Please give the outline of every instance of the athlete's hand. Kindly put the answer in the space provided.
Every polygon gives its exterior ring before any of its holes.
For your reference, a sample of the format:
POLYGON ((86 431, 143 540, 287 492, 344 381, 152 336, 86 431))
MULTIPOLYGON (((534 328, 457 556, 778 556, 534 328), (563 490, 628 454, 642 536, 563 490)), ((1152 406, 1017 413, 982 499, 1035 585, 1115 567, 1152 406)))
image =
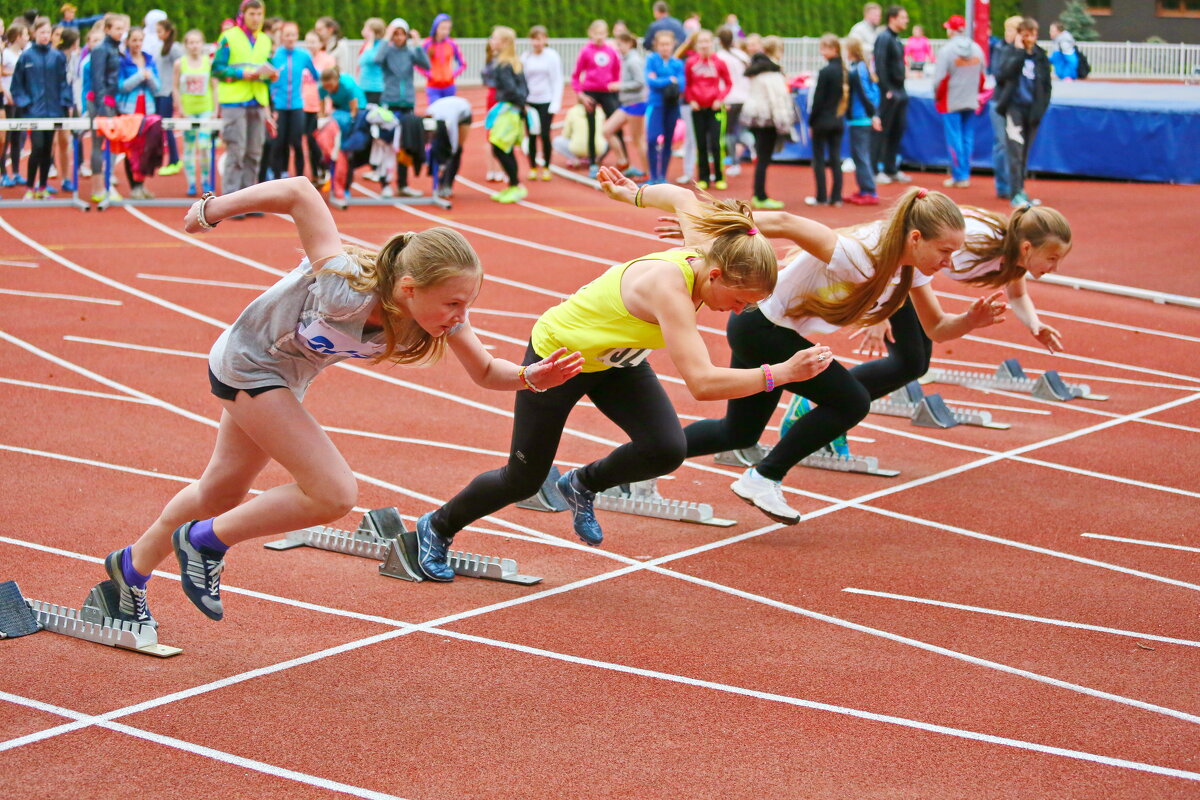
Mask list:
POLYGON ((660 224, 654 228, 655 234, 661 239, 684 239, 682 228, 677 216, 661 216, 657 218, 660 224))
POLYGON ((559 386, 581 372, 585 359, 578 350, 568 355, 565 347, 557 350, 549 356, 526 367, 525 374, 526 380, 540 391, 559 386))
POLYGON ((885 320, 877 324, 860 328, 850 333, 849 338, 853 339, 861 337, 863 339, 852 352, 865 355, 869 358, 887 356, 886 342, 894 342, 890 321, 885 320))
POLYGON ((639 186, 631 179, 623 175, 621 171, 613 167, 605 166, 600 168, 597 177, 601 189, 612 199, 625 202, 633 203, 639 186))
POLYGON ((199 214, 202 201, 195 201, 185 215, 184 231, 188 233, 194 234, 207 232, 208 229, 202 227, 199 222, 199 214))
POLYGON ((795 382, 807 380, 823 372, 833 361, 831 349, 826 346, 816 345, 810 348, 799 351, 785 362, 773 366, 772 370, 776 387, 795 382))
POLYGON ((1004 313, 1009 309, 1003 299, 1004 295, 1003 291, 998 291, 986 297, 977 298, 972 304, 966 313, 972 329, 990 326, 1004 321, 1004 313))
POLYGON ((1052 353, 1062 352, 1064 349, 1059 331, 1050 326, 1040 323, 1031 332, 1036 339, 1052 353))

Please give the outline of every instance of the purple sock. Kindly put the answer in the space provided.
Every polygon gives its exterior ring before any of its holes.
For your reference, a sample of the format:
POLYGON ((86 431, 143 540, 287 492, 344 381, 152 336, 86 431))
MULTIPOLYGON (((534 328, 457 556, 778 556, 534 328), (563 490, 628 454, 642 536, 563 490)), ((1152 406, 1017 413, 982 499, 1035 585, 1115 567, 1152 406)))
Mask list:
POLYGON ((223 554, 230 548, 215 535, 213 529, 213 519, 208 519, 195 522, 189 532, 189 538, 192 544, 198 548, 203 548, 218 554, 223 554))
POLYGON ((131 547, 126 547, 122 553, 121 564, 122 575, 126 583, 131 586, 141 589, 145 588, 151 576, 147 575, 143 575, 136 570, 132 563, 131 547))

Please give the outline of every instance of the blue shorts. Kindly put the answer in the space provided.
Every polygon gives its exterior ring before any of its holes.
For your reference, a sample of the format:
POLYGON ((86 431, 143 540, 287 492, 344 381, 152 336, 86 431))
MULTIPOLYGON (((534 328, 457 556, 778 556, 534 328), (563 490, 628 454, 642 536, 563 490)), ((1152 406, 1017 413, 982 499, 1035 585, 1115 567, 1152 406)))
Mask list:
POLYGON ((632 117, 643 117, 646 113, 647 107, 647 103, 645 101, 620 107, 623 112, 632 117))

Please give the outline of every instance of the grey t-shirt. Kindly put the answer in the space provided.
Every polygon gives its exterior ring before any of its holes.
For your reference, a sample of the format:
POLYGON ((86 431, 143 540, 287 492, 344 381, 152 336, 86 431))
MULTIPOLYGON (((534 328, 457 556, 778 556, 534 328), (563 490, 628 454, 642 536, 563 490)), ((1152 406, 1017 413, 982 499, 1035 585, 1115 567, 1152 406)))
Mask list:
POLYGON ((240 390, 285 385, 301 400, 309 385, 324 368, 347 358, 370 359, 384 351, 386 339, 382 330, 365 332, 364 328, 378 301, 373 293, 354 291, 344 277, 327 271, 331 269, 352 274, 359 274, 358 264, 346 254, 327 260, 316 276, 307 259, 248 305, 231 327, 220 335, 209 354, 209 368, 221 382, 240 390))

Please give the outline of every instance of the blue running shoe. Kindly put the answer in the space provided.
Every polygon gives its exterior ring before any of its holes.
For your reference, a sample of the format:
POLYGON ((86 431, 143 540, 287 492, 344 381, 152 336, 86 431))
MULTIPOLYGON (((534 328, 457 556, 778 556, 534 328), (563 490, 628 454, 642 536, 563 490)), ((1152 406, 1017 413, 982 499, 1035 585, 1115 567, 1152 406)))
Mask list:
POLYGON ((6 188, 10 188, 16 185, 16 183, 13 177, 6 174, 0 177, 0 187, 6 188))
POLYGON ((432 527, 432 511, 418 518, 416 527, 418 555, 418 567, 423 575, 434 581, 443 582, 453 581, 455 574, 448 564, 448 550, 452 540, 439 535, 432 527))
POLYGON ((102 608, 104 615, 120 620, 132 622, 157 628, 158 624, 149 612, 146 598, 148 590, 129 585, 125 579, 121 565, 124 549, 119 549, 109 554, 105 560, 105 570, 119 591, 119 603, 117 608, 102 608))
POLYGON ((603 539, 603 533, 594 513, 594 503, 595 493, 585 488, 577 488, 573 479, 577 470, 573 469, 558 479, 556 486, 572 511, 574 532, 588 546, 599 546, 603 539))
POLYGON ((203 182, 203 192, 206 193, 214 192, 214 184, 211 179, 203 182))
POLYGON ((72 193, 76 191, 76 186, 74 182, 70 179, 66 179, 61 182, 62 191, 72 193))
POLYGON ((186 523, 175 530, 172 537, 173 548, 180 566, 181 582, 184 592, 192 603, 207 616, 214 620, 221 620, 223 616, 223 608, 220 596, 220 576, 224 567, 223 555, 204 548, 198 548, 191 543, 189 534, 195 521, 186 523))
POLYGON ((588 177, 592 179, 596 179, 598 175, 599 169, 599 165, 594 164, 589 167, 588 177))
POLYGON ((189 197, 193 197, 197 195, 197 190, 194 184, 189 183, 187 186, 186 195, 189 197))

